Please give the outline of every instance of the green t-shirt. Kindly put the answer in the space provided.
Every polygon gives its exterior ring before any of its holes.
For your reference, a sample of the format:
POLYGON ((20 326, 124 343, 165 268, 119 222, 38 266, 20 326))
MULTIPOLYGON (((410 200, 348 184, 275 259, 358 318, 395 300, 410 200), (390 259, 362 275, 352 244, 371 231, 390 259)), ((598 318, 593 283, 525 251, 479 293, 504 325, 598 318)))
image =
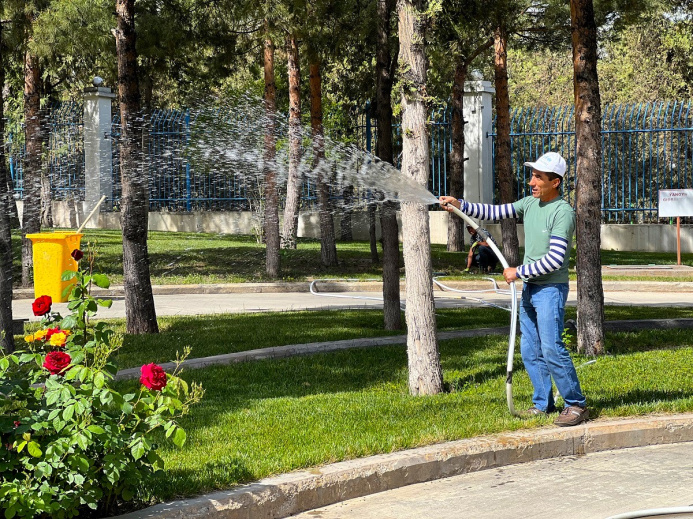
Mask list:
POLYGON ((575 228, 575 214, 573 208, 565 201, 560 196, 548 202, 542 202, 537 198, 529 196, 512 203, 518 216, 523 218, 525 239, 525 252, 523 264, 529 264, 537 261, 549 252, 550 237, 554 236, 565 239, 568 243, 563 265, 557 270, 541 276, 531 278, 528 282, 539 284, 558 283, 569 283, 568 267, 573 235, 575 228))

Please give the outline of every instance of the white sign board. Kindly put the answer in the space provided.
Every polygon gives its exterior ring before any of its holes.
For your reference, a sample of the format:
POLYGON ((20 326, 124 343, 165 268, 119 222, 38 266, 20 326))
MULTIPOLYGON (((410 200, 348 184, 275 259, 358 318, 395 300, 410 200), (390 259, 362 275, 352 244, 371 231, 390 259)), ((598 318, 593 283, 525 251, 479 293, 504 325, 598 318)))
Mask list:
POLYGON ((693 189, 680 189, 676 190, 659 190, 659 217, 676 217, 693 216, 693 189))

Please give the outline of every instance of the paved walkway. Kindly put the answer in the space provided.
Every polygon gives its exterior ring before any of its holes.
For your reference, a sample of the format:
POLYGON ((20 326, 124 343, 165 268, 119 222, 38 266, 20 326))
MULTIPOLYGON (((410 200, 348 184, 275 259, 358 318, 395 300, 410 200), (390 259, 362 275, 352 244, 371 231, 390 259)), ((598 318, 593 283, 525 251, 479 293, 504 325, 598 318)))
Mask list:
MULTIPOLYGON (((258 284, 153 286, 157 316, 214 314, 248 312, 382 307, 381 283, 352 283, 324 282, 317 285, 320 295, 309 293, 307 283, 278 284, 264 283, 258 284)), ((605 304, 614 305, 675 306, 693 306, 693 283, 633 282, 605 282, 605 304)), ((466 293, 447 292, 435 290, 436 307, 440 308, 480 306, 479 299, 498 305, 509 305, 509 296, 486 291, 494 289, 490 281, 465 283, 449 283, 449 287, 473 291, 466 293)), ((125 317, 125 305, 121 287, 115 287, 103 294, 114 299, 111 309, 99 308, 99 316, 103 318, 125 317)), ((13 315, 15 319, 36 319, 31 310, 32 291, 26 291, 16 294, 21 297, 13 301, 13 315)), ((577 291, 573 282, 567 304, 576 305, 577 291)), ((54 310, 67 314, 67 304, 54 304, 54 310)), ((402 291, 401 300, 405 301, 406 294, 402 291)))
MULTIPOLYGON (((693 505, 693 443, 668 444, 594 453, 584 456, 566 456, 476 472, 408 486, 347 501, 296 515, 296 519, 420 519, 426 517, 441 519, 512 519, 523 517, 538 519, 604 519, 614 515, 648 509, 678 507, 693 505)), ((693 517, 693 506, 687 517, 693 517)))

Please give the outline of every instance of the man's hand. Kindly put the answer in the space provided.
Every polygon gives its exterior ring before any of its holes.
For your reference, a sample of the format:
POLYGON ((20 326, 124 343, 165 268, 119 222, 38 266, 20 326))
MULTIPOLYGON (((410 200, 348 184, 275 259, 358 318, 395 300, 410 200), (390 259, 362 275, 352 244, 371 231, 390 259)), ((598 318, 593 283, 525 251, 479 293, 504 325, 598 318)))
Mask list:
POLYGON ((461 205, 459 201, 456 198, 448 196, 439 196, 439 203, 442 208, 449 212, 454 212, 450 206, 453 206, 460 209, 461 205))
POLYGON ((517 275, 517 269, 514 267, 510 267, 505 269, 504 268, 503 275, 507 283, 509 284, 518 279, 519 279, 517 275))

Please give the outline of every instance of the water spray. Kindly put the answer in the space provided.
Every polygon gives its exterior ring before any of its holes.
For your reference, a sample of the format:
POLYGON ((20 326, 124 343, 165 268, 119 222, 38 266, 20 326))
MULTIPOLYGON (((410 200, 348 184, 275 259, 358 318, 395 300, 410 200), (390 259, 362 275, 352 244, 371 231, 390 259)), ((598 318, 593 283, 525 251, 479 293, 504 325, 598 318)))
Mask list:
MULTIPOLYGON (((513 416, 522 416, 515 410, 513 401, 512 390, 513 364, 516 334, 517 318, 518 307, 517 302, 517 291, 515 282, 510 282, 511 306, 510 311, 511 315, 507 362, 506 393, 508 409, 513 416)), ((489 245, 499 259, 504 269, 510 268, 508 262, 485 230, 479 227, 477 223, 459 209, 450 204, 444 204, 451 209, 454 213, 465 221, 470 226, 478 232, 489 245)))

